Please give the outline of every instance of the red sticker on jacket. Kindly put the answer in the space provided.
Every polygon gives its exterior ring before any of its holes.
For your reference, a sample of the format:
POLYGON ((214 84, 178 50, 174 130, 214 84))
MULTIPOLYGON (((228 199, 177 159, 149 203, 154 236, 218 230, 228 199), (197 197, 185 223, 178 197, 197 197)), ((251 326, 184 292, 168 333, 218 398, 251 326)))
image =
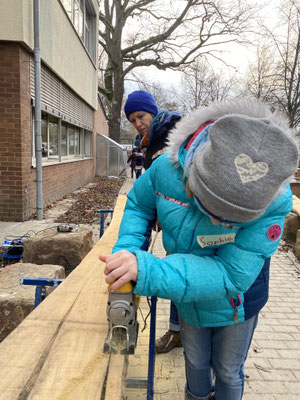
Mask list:
POLYGON ((281 233, 281 229, 280 225, 276 224, 275 224, 271 226, 270 226, 267 232, 267 236, 269 240, 274 241, 278 240, 278 237, 279 239, 281 233))

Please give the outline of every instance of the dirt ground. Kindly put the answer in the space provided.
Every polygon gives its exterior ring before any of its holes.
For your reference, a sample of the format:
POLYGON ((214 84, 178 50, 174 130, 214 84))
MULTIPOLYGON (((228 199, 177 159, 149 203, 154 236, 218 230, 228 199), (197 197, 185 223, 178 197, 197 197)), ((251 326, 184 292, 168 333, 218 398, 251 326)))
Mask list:
POLYGON ((92 224, 99 220, 99 215, 95 214, 95 210, 106 209, 113 209, 115 203, 119 192, 124 182, 124 178, 95 177, 87 184, 75 191, 64 196, 63 199, 48 205, 45 211, 45 218, 53 218, 54 222, 62 223, 81 224, 92 224))

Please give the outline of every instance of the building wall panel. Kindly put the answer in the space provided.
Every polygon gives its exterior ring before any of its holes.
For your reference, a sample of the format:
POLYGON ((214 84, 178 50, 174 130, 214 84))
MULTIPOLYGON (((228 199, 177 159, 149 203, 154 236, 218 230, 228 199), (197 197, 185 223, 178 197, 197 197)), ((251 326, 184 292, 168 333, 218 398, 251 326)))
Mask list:
MULTIPOLYGON (((44 63, 51 69, 86 102, 95 109, 97 108, 97 67, 89 56, 84 46, 74 28, 60 1, 61 0, 45 0, 40 2, 40 25, 41 57, 44 63)), ((0 40, 9 41, 16 41, 25 44, 33 53, 34 47, 33 12, 33 0, 0 0, 1 13, 0 16, 0 40)), ((96 14, 97 16, 97 2, 92 0, 96 14)))

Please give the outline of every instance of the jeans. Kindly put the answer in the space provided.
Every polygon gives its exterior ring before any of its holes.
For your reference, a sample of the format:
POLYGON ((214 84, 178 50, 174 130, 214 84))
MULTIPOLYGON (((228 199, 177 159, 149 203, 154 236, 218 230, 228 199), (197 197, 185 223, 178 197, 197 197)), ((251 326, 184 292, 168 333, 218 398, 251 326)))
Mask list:
POLYGON ((258 315, 255 316, 241 323, 229 326, 210 328, 198 328, 185 322, 179 315, 181 335, 184 349, 187 385, 187 391, 191 396, 186 398, 207 399, 212 391, 212 369, 216 375, 215 386, 215 400, 241 400, 243 395, 244 383, 244 365, 258 319, 258 315))
POLYGON ((136 179, 137 179, 141 176, 142 172, 142 169, 135 169, 136 175, 136 179))
POLYGON ((170 307, 170 324, 169 326, 170 330, 178 332, 180 331, 179 322, 178 310, 177 309, 174 303, 171 300, 170 307))

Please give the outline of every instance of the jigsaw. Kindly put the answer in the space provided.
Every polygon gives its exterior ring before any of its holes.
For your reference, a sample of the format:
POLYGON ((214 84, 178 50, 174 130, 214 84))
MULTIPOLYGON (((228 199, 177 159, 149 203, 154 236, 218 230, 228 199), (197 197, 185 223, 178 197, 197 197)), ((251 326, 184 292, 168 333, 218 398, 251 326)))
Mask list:
POLYGON ((131 282, 124 285, 115 292, 109 292, 106 312, 109 325, 108 333, 104 345, 104 353, 109 353, 134 354, 137 341, 139 325, 137 319, 137 310, 139 303, 139 297, 133 293, 133 286, 131 282))

